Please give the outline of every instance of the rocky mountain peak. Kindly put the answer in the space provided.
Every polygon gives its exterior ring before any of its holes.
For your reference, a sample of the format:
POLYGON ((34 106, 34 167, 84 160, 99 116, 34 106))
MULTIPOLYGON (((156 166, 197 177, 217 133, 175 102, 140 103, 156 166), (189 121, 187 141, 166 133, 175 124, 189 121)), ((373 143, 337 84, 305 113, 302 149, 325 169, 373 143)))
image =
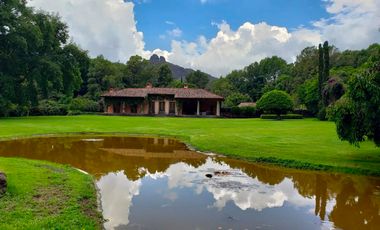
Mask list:
POLYGON ((162 56, 158 56, 157 54, 153 54, 150 58, 150 62, 154 64, 156 64, 165 63, 166 61, 166 59, 162 56))

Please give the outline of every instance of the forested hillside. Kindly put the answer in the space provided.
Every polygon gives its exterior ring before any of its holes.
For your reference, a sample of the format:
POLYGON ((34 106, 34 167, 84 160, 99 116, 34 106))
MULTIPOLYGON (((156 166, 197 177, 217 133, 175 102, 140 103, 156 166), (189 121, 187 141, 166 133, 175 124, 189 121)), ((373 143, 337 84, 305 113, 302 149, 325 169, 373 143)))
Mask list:
POLYGON ((374 44, 363 50, 351 51, 352 50, 340 51, 332 45, 326 43, 324 47, 306 47, 297 57, 295 63, 288 63, 284 60, 276 56, 265 58, 259 62, 255 62, 240 70, 235 70, 225 76, 214 82, 211 88, 213 92, 223 95, 226 99, 224 105, 228 107, 235 106, 241 102, 251 101, 255 102, 266 92, 276 89, 285 91, 293 97, 297 108, 302 109, 306 109, 314 115, 318 115, 320 104, 321 103, 327 106, 340 98, 343 94, 351 77, 363 74, 372 64, 380 61, 380 44, 374 44), (323 52, 327 58, 327 63, 324 63, 323 52), (325 70, 322 66, 326 66, 325 70), (321 50, 322 54, 318 51, 321 50))

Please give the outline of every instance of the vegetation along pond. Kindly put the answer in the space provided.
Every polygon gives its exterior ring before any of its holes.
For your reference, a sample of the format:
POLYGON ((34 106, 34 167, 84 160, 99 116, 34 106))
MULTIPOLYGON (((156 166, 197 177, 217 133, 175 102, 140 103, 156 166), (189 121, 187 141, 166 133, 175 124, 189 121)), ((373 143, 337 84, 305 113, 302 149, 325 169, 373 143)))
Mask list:
POLYGON ((189 150, 184 144, 172 139, 157 138, 86 135, 85 136, 43 137, 2 141, 0 145, 0 156, 21 157, 48 161, 71 165, 95 176, 97 185, 100 191, 103 216, 108 220, 105 224, 106 229, 329 229, 333 228, 348 229, 377 229, 380 225, 380 178, 295 170, 273 167, 217 156, 209 156, 189 150))

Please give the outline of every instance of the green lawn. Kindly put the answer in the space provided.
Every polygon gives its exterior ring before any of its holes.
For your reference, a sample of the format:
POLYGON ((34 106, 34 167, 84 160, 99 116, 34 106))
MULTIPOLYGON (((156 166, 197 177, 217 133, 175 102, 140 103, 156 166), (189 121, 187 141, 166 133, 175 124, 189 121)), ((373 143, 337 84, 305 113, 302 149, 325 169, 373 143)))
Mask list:
POLYGON ((215 119, 193 118, 143 117, 95 116, 81 116, 35 117, 21 118, 10 118, 0 119, 0 138, 7 138, 29 136, 35 134, 49 134, 79 132, 113 132, 133 134, 140 134, 170 136, 176 137, 202 151, 210 151, 244 159, 274 163, 289 167, 328 170, 361 174, 380 175, 380 148, 376 148, 372 142, 362 143, 360 149, 339 140, 335 131, 335 125, 331 122, 323 122, 313 119, 275 121, 256 119, 215 119))
POLYGON ((92 177, 69 167, 46 162, 9 158, 0 158, 0 170, 7 174, 8 189, 4 196, 0 198, 0 229, 67 229, 68 225, 72 229, 101 229, 101 216, 97 210, 96 191, 92 181, 92 177))

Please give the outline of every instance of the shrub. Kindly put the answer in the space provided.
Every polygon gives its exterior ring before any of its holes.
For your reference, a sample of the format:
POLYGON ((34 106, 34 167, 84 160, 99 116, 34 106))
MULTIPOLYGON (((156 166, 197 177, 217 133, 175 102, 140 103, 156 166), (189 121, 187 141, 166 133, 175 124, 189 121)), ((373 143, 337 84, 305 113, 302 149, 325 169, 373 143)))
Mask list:
POLYGON ((231 112, 233 116, 240 116, 241 114, 241 109, 237 106, 235 106, 231 108, 231 112))
POLYGON ((227 112, 230 117, 240 117, 244 118, 257 117, 257 112, 255 107, 241 107, 235 106, 231 108, 229 112, 227 112))
POLYGON ((247 106, 245 107, 240 107, 241 115, 243 115, 245 117, 255 117, 256 115, 256 111, 257 113, 256 107, 251 106, 247 106))
POLYGON ((267 113, 273 113, 279 115, 287 112, 293 109, 293 102, 290 96, 290 95, 283 91, 277 90, 273 90, 271 91, 266 93, 261 97, 257 103, 257 107, 258 109, 267 113))
POLYGON ((70 102, 69 106, 70 114, 76 114, 79 112, 98 112, 100 109, 99 103, 90 99, 82 97, 77 97, 70 102))
MULTIPOLYGON (((280 119, 302 119, 303 117, 302 115, 298 114, 282 114, 281 116, 280 114, 280 119)), ((276 120, 274 119, 279 119, 279 116, 276 114, 264 114, 259 117, 262 119, 271 119, 276 120)))
POLYGON ((67 106, 68 105, 62 104, 54 100, 41 100, 38 105, 36 110, 32 112, 34 113, 32 114, 39 115, 66 115, 67 113, 67 106))

